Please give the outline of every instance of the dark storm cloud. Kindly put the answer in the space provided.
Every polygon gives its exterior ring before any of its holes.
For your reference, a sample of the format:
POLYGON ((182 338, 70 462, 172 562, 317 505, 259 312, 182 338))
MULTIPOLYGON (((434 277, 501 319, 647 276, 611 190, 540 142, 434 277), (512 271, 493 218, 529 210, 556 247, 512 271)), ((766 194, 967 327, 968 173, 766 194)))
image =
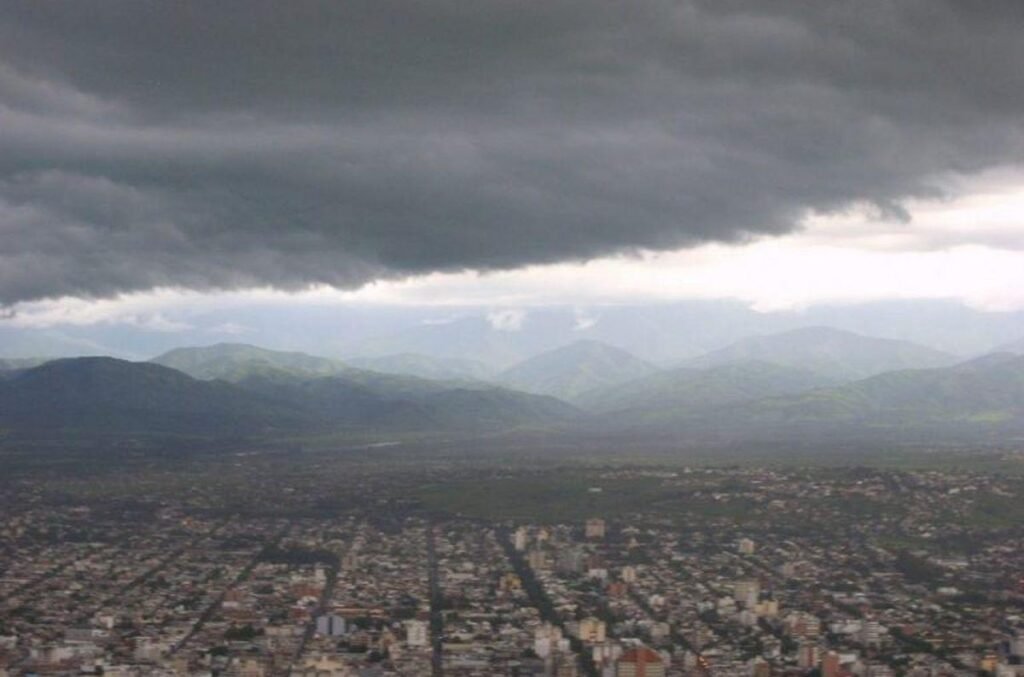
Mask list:
POLYGON ((935 177, 1020 160, 1024 136, 1024 4, 1016 2, 750 2, 454 1, 238 2, 6 2, 0 14, 0 303, 60 295, 106 295, 164 285, 204 289, 269 285, 292 288, 318 282, 345 285, 424 271, 497 268, 786 232, 810 211, 829 211, 863 200, 899 219, 905 198, 936 194, 935 177))

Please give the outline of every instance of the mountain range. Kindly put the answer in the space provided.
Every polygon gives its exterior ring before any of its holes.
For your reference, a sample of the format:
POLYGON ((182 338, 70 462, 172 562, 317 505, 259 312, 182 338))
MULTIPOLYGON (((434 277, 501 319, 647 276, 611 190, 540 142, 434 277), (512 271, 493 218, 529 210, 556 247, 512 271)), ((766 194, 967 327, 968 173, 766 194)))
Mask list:
MULTIPOLYGON (((324 327, 334 332, 326 343, 318 336, 318 345, 330 346, 332 351, 345 359, 354 356, 376 356, 407 353, 480 361, 495 369, 506 369, 535 355, 581 340, 595 340, 623 349, 645 361, 666 366, 685 366, 685 361, 754 335, 771 335, 808 327, 829 327, 866 336, 904 340, 965 358, 990 352, 999 346, 1024 335, 1024 312, 1006 313, 983 312, 951 301, 898 301, 813 307, 794 311, 757 312, 736 301, 692 301, 642 306, 621 305, 587 308, 529 308, 503 312, 469 308, 419 313, 394 326, 375 325, 370 336, 357 336, 348 331, 338 339, 335 324, 324 327)), ((357 318, 364 326, 366 317, 357 318)))
POLYGON ((373 433, 420 432, 479 432, 561 424, 574 420, 580 413, 572 406, 554 398, 519 392, 489 384, 452 381, 437 381, 360 370, 314 358, 242 346, 219 346, 183 349, 157 359, 190 368, 194 375, 155 362, 141 363, 103 357, 58 359, 30 369, 16 371, 0 383, 0 427, 10 431, 34 434, 57 431, 85 436, 108 435, 256 436, 354 431, 373 433))
POLYGON ((1024 356, 1000 353, 962 362, 945 353, 906 342, 872 338, 821 326, 774 335, 751 337, 671 368, 661 368, 616 347, 587 339, 539 353, 489 377, 471 361, 398 355, 348 362, 293 352, 274 351, 240 343, 175 349, 147 362, 132 362, 105 357, 59 359, 36 365, 19 361, 0 361, 0 429, 16 436, 58 431, 82 436, 157 435, 246 438, 359 432, 374 435, 532 430, 575 432, 626 431, 636 435, 670 433, 678 438, 743 440, 826 435, 829 431, 856 436, 934 439, 940 430, 985 441, 1011 438, 1024 428, 1024 356), (364 368, 378 365, 389 372, 364 368))
POLYGON ((0 357, 107 355, 138 361, 180 346, 239 340, 281 350, 298 351, 341 359, 361 368, 388 370, 373 364, 357 364, 355 360, 410 354, 434 358, 477 361, 495 373, 533 356, 581 340, 595 340, 623 349, 645 361, 662 366, 685 366, 685 361, 754 335, 768 335, 806 327, 827 326, 868 336, 910 341, 965 358, 985 354, 1024 336, 1024 311, 988 312, 949 300, 917 300, 819 305, 806 308, 760 312, 741 302, 724 300, 691 300, 665 303, 497 308, 486 306, 380 306, 278 303, 208 308, 190 307, 166 310, 158 319, 172 324, 173 330, 151 322, 105 322, 34 327, 18 322, 0 323, 0 357))

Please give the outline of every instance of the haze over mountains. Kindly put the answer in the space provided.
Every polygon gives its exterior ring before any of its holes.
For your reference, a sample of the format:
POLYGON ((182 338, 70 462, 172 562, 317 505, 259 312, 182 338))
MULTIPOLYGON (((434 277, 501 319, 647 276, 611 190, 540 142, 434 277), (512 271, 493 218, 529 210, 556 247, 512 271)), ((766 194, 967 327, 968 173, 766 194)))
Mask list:
POLYGON ((968 360, 909 342, 865 336, 826 327, 808 327, 776 334, 748 337, 671 368, 660 367, 617 347, 591 340, 575 341, 552 351, 542 351, 500 372, 473 361, 410 353, 346 361, 237 343, 173 349, 144 364, 103 357, 62 359, 35 366, 36 360, 0 361, 0 424, 9 434, 33 436, 56 431, 85 436, 289 437, 330 434, 391 435, 411 433, 474 434, 520 430, 576 432, 612 431, 660 435, 705 442, 790 438, 827 433, 903 440, 934 437, 937 429, 985 441, 1009 440, 1024 428, 1024 357, 1004 352, 968 360))
POLYGON ((662 366, 678 366, 739 341, 817 327, 831 328, 874 338, 904 341, 962 358, 980 355, 1024 336, 1024 313, 984 313, 956 303, 914 301, 869 303, 845 306, 818 306, 799 311, 759 313, 741 304, 726 301, 696 301, 661 305, 600 307, 587 309, 565 308, 530 308, 517 311, 460 310, 427 312, 412 309, 413 316, 395 325, 377 325, 368 337, 349 336, 349 322, 324 341, 341 359, 411 353, 451 359, 471 359, 498 369, 507 369, 533 356, 583 340, 598 341, 624 350, 645 361, 662 366), (337 338, 339 330, 347 338, 337 338))
POLYGON ((873 337, 908 341, 967 359, 1024 337, 1024 312, 984 312, 950 301, 894 301, 834 306, 816 306, 801 310, 757 312, 741 303, 728 301, 692 301, 631 306, 537 307, 498 309, 486 307, 405 307, 325 306, 294 304, 210 309, 189 306, 188 312, 164 309, 157 315, 132 317, 132 322, 101 322, 89 324, 37 325, 27 315, 0 324, 0 357, 65 357, 102 354, 138 361, 178 347, 232 341, 335 358, 374 370, 378 365, 356 363, 360 360, 390 359, 403 354, 460 362, 482 363, 490 373, 500 371, 538 354, 581 340, 593 340, 620 348, 645 361, 661 366, 675 366, 749 337, 774 334, 806 327, 825 326, 873 337))
POLYGON ((430 379, 474 379, 487 380, 495 375, 495 370, 483 362, 475 360, 452 358, 434 357, 417 353, 401 353, 374 357, 358 357, 346 359, 345 363, 349 366, 387 373, 412 375, 430 379))

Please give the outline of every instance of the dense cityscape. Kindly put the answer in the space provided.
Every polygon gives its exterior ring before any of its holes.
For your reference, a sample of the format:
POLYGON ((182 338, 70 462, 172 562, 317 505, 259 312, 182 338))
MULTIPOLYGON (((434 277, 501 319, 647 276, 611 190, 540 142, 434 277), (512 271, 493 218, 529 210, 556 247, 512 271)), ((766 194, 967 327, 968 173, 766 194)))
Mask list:
MULTIPOLYGON (((9 482, 5 487, 0 564, 0 665, 6 674, 186 675, 603 675, 946 675, 1018 675, 1024 672, 1024 539, 1019 514, 1024 482, 1018 475, 952 469, 797 468, 742 466, 571 466, 515 470, 501 464, 426 463, 421 473, 399 462, 389 469, 328 459, 287 477, 278 494, 253 495, 248 503, 228 498, 223 464, 180 477, 193 488, 187 500, 150 466, 140 472, 167 491, 141 494, 126 487, 147 482, 137 475, 119 493, 98 479, 9 482), (593 510, 589 516, 564 518, 555 504, 559 482, 580 483, 584 497, 571 510, 593 510), (348 507, 329 507, 333 480, 350 476, 348 507), (502 492, 518 495, 525 512, 510 508, 507 518, 487 513, 503 503, 502 492), (477 508, 467 503, 467 482, 496 499, 477 508), (622 501, 646 486, 642 504, 622 501)), ((239 477, 259 489, 254 475, 269 469, 256 462, 239 477)))

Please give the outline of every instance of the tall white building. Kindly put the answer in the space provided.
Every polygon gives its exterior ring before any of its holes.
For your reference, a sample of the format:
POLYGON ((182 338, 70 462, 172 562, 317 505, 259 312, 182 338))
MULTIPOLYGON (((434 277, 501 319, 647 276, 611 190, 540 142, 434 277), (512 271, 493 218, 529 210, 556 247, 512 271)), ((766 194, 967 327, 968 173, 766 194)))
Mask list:
POLYGON ((1010 643, 1010 653, 1015 656, 1024 658, 1024 632, 1018 632, 1010 643))
POLYGON ((429 637, 428 626, 425 621, 417 620, 409 620, 405 622, 406 634, 406 644, 410 647, 423 647, 429 645, 429 637))
POLYGON ((870 620, 864 620, 859 631, 859 639, 861 644, 865 646, 877 646, 881 644, 883 629, 878 621, 870 620))
POLYGON ((521 552, 526 550, 528 543, 528 530, 524 527, 519 527, 514 534, 514 549, 521 552))

